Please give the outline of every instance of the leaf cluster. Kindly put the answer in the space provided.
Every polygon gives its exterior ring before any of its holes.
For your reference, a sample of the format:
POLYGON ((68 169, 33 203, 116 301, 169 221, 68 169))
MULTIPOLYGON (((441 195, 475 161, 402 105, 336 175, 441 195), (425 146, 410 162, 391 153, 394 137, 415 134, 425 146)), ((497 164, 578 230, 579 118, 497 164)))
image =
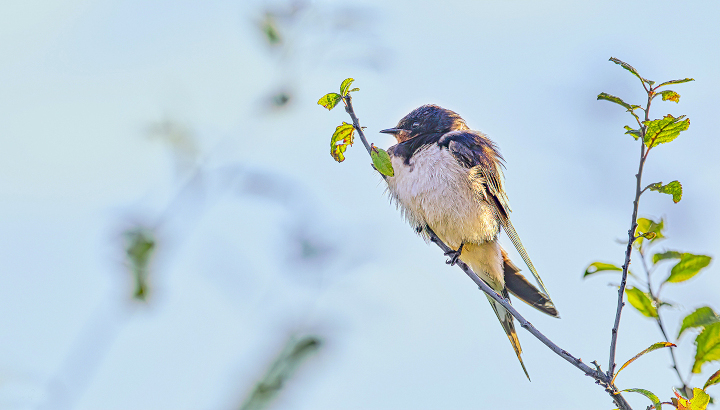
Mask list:
MULTIPOLYGON (((352 145, 354 141, 354 132, 360 128, 356 125, 350 124, 344 122, 338 126, 332 136, 330 144, 331 148, 331 156, 338 162, 342 162, 346 159, 344 154, 348 147, 352 145)), ((350 92, 359 91, 359 88, 349 88, 354 81, 354 78, 347 78, 340 84, 340 93, 336 93, 332 92, 325 95, 318 100, 318 104, 331 111, 341 101, 345 102, 346 110, 350 107, 350 92)), ((394 172, 389 155, 385 150, 371 145, 369 149, 373 163, 373 167, 384 176, 394 176, 394 172)))
MULTIPOLYGON (((654 245, 666 238, 663 218, 656 221, 648 218, 638 218, 636 233, 637 239, 633 246, 643 263, 647 279, 643 280, 637 275, 632 275, 637 285, 626 288, 627 300, 634 309, 645 317, 659 321, 661 306, 672 306, 672 303, 660 297, 665 285, 685 282, 697 276, 711 263, 713 257, 674 250, 654 251, 654 245), (658 283, 654 288, 652 283, 658 283)), ((703 364, 720 360, 720 316, 710 306, 702 306, 683 318, 677 337, 678 340, 687 330, 696 329, 700 331, 695 340, 696 352, 691 372, 700 374, 703 364)), ((711 385, 720 383, 720 369, 706 383, 703 389, 694 389, 694 398, 678 400, 678 405, 698 405, 705 402, 700 398, 708 395, 704 390, 711 385)), ((592 262, 585 271, 584 278, 602 272, 621 272, 622 268, 612 263, 600 262, 592 262)), ((657 396, 646 390, 640 389, 627 389, 623 391, 640 393, 649 398, 658 409, 657 396)), ((660 346, 656 343, 621 367, 618 373, 640 355, 661 347, 676 347, 668 341, 666 346, 660 346)), ((703 407, 685 407, 689 408, 705 408, 703 407)))
MULTIPOLYGON (((626 290, 628 301, 633 308, 647 318, 659 319, 658 309, 662 306, 671 306, 671 303, 661 299, 660 295, 665 285, 684 282, 693 278, 711 264, 713 257, 674 250, 651 252, 651 246, 666 238, 664 231, 664 220, 655 221, 647 218, 638 218, 636 233, 637 239, 634 246, 647 269, 646 275, 648 279, 643 281, 636 275, 632 275, 639 284, 626 290), (660 283, 655 290, 651 288, 653 282, 660 283), (670 272, 664 274, 658 272, 670 272), (659 276, 660 281, 656 282, 659 276)), ((709 361, 720 360, 720 317, 710 307, 704 306, 689 314, 684 318, 677 337, 679 338, 685 330, 699 327, 702 331, 695 341, 697 348, 696 358, 692 368, 693 373, 699 373, 702 365, 709 361)), ((622 268, 612 263, 594 262, 585 271, 584 278, 599 272, 622 271, 622 268)))
POLYGON ((660 90, 661 87, 693 81, 695 80, 691 78, 667 81, 655 86, 655 82, 642 77, 634 67, 616 58, 611 58, 610 61, 614 62, 630 72, 640 80, 648 95, 647 105, 645 109, 640 105, 627 103, 619 97, 603 92, 598 95, 597 99, 609 101, 619 105, 626 109, 635 119, 638 125, 637 129, 625 125, 626 133, 636 139, 641 139, 648 149, 664 143, 670 142, 677 138, 681 132, 689 129, 690 121, 685 116, 675 117, 669 114, 659 119, 650 120, 648 116, 650 104, 657 96, 661 96, 662 101, 672 101, 679 104, 680 94, 672 90, 660 90), (644 120, 639 116, 638 112, 644 113, 644 120))
MULTIPOLYGON (((675 389, 673 389, 675 397, 671 398, 671 402, 666 404, 671 404, 679 410, 705 410, 712 399, 707 393, 706 390, 709 386, 720 383, 720 369, 712 375, 711 375, 705 383, 702 389, 698 388, 693 388, 691 397, 687 398, 683 396, 675 389)), ((618 373, 641 356, 647 353, 666 347, 677 347, 673 344, 668 342, 658 342, 645 349, 629 360, 620 368, 611 382, 613 385, 618 373)), ((641 394, 648 398, 652 403, 654 409, 661 410, 663 404, 656 394, 648 390, 639 388, 630 388, 617 392, 633 392, 641 394)))

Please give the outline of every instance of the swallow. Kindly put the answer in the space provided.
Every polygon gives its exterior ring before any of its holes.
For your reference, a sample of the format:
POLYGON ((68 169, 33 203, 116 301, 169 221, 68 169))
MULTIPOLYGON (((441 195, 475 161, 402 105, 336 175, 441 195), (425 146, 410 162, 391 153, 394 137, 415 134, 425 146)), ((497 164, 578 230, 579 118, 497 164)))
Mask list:
MULTIPOLYGON (((398 143, 388 149, 395 176, 386 178, 390 197, 406 220, 427 240, 431 229, 453 251, 448 253, 450 265, 459 259, 469 265, 473 271, 493 289, 509 300, 509 293, 542 312, 554 317, 559 315, 509 218, 511 210, 504 186, 504 160, 493 141, 485 134, 470 129, 456 112, 434 105, 423 105, 402 118, 395 127, 380 131, 394 136, 398 143), (529 282, 512 262, 497 240, 501 229, 505 231, 537 281, 539 289, 529 282)), ((521 356, 522 351, 515 329, 513 316, 501 305, 488 296, 489 301, 511 343, 526 376, 530 378, 521 356)))

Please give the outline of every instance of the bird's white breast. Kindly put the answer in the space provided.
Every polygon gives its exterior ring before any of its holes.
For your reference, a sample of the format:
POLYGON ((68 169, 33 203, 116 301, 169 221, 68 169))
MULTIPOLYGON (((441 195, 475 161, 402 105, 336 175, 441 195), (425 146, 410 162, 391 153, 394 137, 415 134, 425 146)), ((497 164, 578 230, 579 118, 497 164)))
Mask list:
POLYGON ((407 165, 401 157, 390 156, 395 175, 387 178, 389 192, 408 221, 415 227, 421 227, 427 224, 449 246, 456 248, 462 243, 471 243, 480 244, 496 239, 499 231, 499 224, 490 205, 485 200, 485 190, 482 178, 475 172, 461 165, 447 149, 435 144, 431 144, 414 152, 407 165))

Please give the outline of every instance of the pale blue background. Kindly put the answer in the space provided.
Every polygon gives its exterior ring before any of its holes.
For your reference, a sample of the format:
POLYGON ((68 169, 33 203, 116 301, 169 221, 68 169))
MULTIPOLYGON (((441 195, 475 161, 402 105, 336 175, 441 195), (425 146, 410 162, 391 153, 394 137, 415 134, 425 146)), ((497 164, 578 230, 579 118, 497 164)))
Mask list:
MULTIPOLYGON (((527 382, 499 325, 483 296, 458 269, 446 267, 440 251, 419 239, 390 205, 361 145, 352 146, 343 165, 328 156, 330 134, 347 117, 341 109, 327 112, 314 103, 350 75, 356 79, 355 107, 372 143, 386 148, 393 140, 379 133, 421 103, 436 103, 459 112, 471 126, 492 136, 507 160, 507 186, 514 223, 564 318, 555 321, 517 303, 519 310, 556 343, 587 362, 598 360, 605 370, 616 300, 615 277, 608 275, 582 281, 585 266, 596 259, 620 264, 631 211, 639 147, 621 128, 632 120, 620 107, 594 99, 601 90, 640 103, 642 91, 636 78, 606 60, 613 55, 632 64, 646 77, 660 81, 693 76, 698 81, 674 87, 682 96, 681 105, 656 100, 654 115, 688 114, 693 124, 675 143, 652 150, 645 182, 681 180, 685 195, 678 205, 665 195, 647 194, 640 205, 642 216, 666 216, 669 238, 661 247, 720 256, 717 122, 720 115, 720 4, 716 2, 624 1, 300 2, 291 16, 289 3, 252 1, 3 1, 0 5, 0 333, 0 407, 14 409, 236 409, 291 334, 315 334, 324 344, 287 385, 274 404, 277 409, 468 409, 472 408, 613 409, 608 394, 525 332, 518 330, 532 383, 527 382), (121 230, 139 223, 157 223, 167 207, 151 278, 152 292, 147 305, 130 301, 131 283, 123 261, 121 230), (148 138, 148 127, 166 119, 186 128, 196 144, 179 154, 158 138, 148 138), (287 17, 277 19, 285 43, 269 48, 259 27, 266 9, 287 17), (267 100, 279 90, 288 90, 293 98, 286 108, 272 109, 267 100), (301 241, 309 241, 317 256, 301 259, 301 241), (193 178, 192 163, 202 168, 193 178)), ((701 277, 663 290, 679 306, 665 311, 670 334, 676 334, 681 316, 706 303, 720 311, 718 264, 714 263, 701 277)), ((676 381, 666 351, 642 358, 618 377, 619 386, 648 388, 667 400, 676 381)), ((623 316, 617 358, 620 363, 662 337, 652 322, 628 308, 623 316)), ((693 334, 683 336, 678 354, 685 375, 691 364, 693 334)), ((701 385, 719 365, 713 362, 692 383, 701 385)), ((627 399, 640 410, 650 402, 629 392, 627 399)))

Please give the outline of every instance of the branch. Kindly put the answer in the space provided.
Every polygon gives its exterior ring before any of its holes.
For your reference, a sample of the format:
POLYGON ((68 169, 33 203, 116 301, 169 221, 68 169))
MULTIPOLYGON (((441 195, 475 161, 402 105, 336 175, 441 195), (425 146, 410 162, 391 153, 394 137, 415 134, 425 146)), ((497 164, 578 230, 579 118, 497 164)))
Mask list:
MULTIPOLYGON (((609 393, 617 407, 624 410, 633 410, 616 387, 610 383, 612 379, 600 371, 591 368, 583 362, 555 344, 538 330, 517 311, 513 307, 508 300, 497 293, 462 261, 458 259, 455 264, 484 292, 504 307, 518 321, 521 326, 548 347, 553 352, 580 370, 586 375, 591 377, 609 393)), ((371 149, 360 126, 359 121, 353 110, 350 94, 343 97, 347 112, 353 121, 353 125, 369 153, 371 149)), ((430 227, 426 227, 430 240, 434 243, 446 254, 455 251, 440 240, 430 227)))
MULTIPOLYGON (((635 231, 637 227, 637 216, 640 197, 642 193, 641 184, 643 169, 647 156, 644 139, 646 131, 646 125, 641 128, 640 143, 641 147, 638 173, 636 175, 636 191, 635 198, 633 202, 633 210, 630 228, 628 232, 628 242, 625 254, 625 261, 623 265, 622 278, 618 294, 618 300, 614 325, 612 331, 607 377, 612 380, 615 368, 615 358, 619 325, 623 306, 624 292, 626 285, 628 272, 633 244, 636 239, 635 235, 635 231)), ((648 100, 645 112, 645 121, 649 121, 649 111, 652 99, 652 89, 645 88, 648 93, 648 100)))
MULTIPOLYGON (((646 259, 644 254, 641 250, 639 253, 642 264, 647 277, 648 293, 649 291, 650 296, 657 306, 657 316, 656 320, 660 330, 666 342, 670 342, 669 338, 665 330, 663 322, 660 315, 660 307, 662 306, 659 299, 659 290, 657 294, 653 292, 651 278, 651 273, 647 266, 646 259)), ((671 346, 669 349, 674 369, 682 385, 683 390, 686 395, 691 394, 692 389, 688 387, 680 372, 675 355, 675 347, 671 346)))
POLYGON ((353 126, 358 133, 360 138, 369 154, 371 153, 371 147, 366 138, 363 131, 361 126, 359 124, 359 120, 356 115, 352 107, 351 97, 349 93, 342 97, 346 108, 346 111, 350 116, 353 122, 353 126))
MULTIPOLYGON (((620 409, 631 410, 631 408, 619 391, 614 385, 610 385, 610 380, 601 372, 591 368, 580 359, 576 358, 553 342, 543 334, 528 321, 510 304, 509 300, 501 296, 486 283, 462 261, 458 259, 455 264, 474 282, 478 285, 479 289, 488 295, 508 310, 521 326, 548 347, 553 352, 580 370, 586 375, 591 377, 610 394, 614 402, 620 409)), ((446 254, 454 250, 440 240, 430 227, 426 227, 430 240, 434 243, 446 254)))

